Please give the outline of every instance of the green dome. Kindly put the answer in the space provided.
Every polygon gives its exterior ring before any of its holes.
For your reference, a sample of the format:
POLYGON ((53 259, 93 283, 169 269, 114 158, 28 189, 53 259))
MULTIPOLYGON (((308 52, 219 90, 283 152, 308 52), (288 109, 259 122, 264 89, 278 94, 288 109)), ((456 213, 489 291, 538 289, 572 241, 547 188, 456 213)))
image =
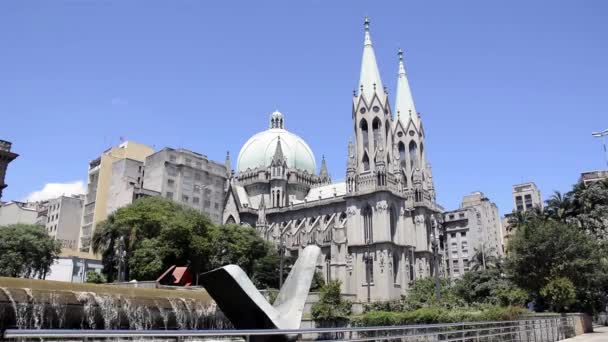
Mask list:
MULTIPOLYGON (((237 161, 237 172, 242 172, 248 169, 254 169, 260 167, 266 167, 270 166, 280 136, 281 147, 287 163, 288 167, 298 169, 312 174, 316 174, 316 164, 314 154, 306 142, 298 136, 284 129, 281 120, 280 125, 271 123, 272 128, 254 135, 244 144, 240 151, 237 161)), ((283 117, 277 111, 271 116, 271 120, 283 117)))

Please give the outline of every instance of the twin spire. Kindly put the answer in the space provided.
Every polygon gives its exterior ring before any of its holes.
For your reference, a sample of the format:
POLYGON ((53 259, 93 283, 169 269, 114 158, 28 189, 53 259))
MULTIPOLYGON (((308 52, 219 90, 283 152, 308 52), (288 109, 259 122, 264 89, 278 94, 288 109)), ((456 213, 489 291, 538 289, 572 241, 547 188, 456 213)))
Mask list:
MULTIPOLYGON (((364 45, 359 85, 360 94, 364 96, 366 100, 370 102, 375 93, 379 94, 384 94, 384 89, 376 59, 372 43, 370 31, 370 22, 368 17, 366 17, 364 23, 365 36, 364 37, 364 45)), ((405 127, 409 121, 410 116, 418 128, 419 124, 418 115, 416 111, 403 60, 403 52, 400 48, 398 54, 399 60, 398 79, 395 106, 395 112, 402 121, 405 127)))

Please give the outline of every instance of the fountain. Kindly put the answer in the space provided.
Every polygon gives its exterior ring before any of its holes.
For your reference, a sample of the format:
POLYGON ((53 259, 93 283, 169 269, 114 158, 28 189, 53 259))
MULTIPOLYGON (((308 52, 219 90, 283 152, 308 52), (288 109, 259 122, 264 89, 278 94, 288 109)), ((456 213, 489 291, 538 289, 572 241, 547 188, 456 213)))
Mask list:
POLYGON ((155 329, 228 329, 233 327, 204 290, 157 289, 124 287, 110 285, 78 284, 49 281, 0 277, 0 331, 8 328, 29 329, 130 329, 134 330, 155 329))

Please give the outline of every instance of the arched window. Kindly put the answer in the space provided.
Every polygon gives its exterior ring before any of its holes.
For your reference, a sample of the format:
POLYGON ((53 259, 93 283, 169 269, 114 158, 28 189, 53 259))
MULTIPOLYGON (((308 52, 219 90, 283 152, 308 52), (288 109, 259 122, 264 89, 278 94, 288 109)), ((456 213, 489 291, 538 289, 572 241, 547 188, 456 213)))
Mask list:
POLYGON ((230 215, 226 221, 226 225, 232 225, 236 224, 236 221, 232 215, 230 215))
POLYGON ((364 171, 368 171, 370 170, 370 166, 369 159, 367 153, 368 152, 365 152, 362 160, 364 171))
POLYGON ((406 188, 408 187, 408 177, 405 172, 406 171, 402 171, 403 187, 406 188))
POLYGON ((396 284, 400 283, 400 276, 399 272, 400 256, 398 253, 393 253, 393 271, 394 283, 396 284))
POLYGON ((410 163, 411 168, 414 169, 414 167, 418 167, 418 163, 417 146, 415 142, 413 141, 411 141, 409 145, 409 149, 410 163))
POLYGON ((372 243, 373 241, 373 215, 372 210, 369 206, 363 210, 363 214, 364 242, 366 243, 372 243))
POLYGON ((388 141, 389 134, 389 130, 390 122, 388 119, 385 123, 385 140, 388 141))
POLYGON ((373 120, 372 127, 373 132, 374 146, 376 147, 380 145, 381 137, 381 121, 377 117, 373 120))
POLYGON ((369 149, 369 145, 368 126, 367 121, 364 119, 362 119, 360 123, 360 128, 362 136, 363 147, 366 149, 369 149))
POLYGON ((399 142, 398 147, 399 152, 400 164, 401 168, 405 168, 406 166, 406 155, 405 146, 403 142, 399 142))
POLYGON ((389 210, 390 231, 391 237, 391 239, 394 243, 396 234, 397 226, 397 220, 394 208, 391 206, 389 210))
POLYGON ((424 152, 424 146, 422 142, 421 141, 420 148, 420 155, 421 167, 425 167, 424 152))

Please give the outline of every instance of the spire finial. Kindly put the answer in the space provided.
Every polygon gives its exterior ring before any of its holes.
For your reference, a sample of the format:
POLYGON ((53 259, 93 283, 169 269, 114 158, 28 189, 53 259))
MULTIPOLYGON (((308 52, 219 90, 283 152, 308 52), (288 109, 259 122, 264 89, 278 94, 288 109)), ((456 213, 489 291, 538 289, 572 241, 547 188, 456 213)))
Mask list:
POLYGON ((368 17, 367 16, 365 17, 364 26, 365 37, 364 40, 364 46, 370 46, 372 45, 370 31, 369 26, 370 28, 370 22, 368 17))
POLYGON ((365 16, 364 23, 364 28, 366 32, 369 32, 370 21, 368 16, 365 16))
POLYGON ((399 61, 402 62, 403 60, 403 51, 400 47, 398 50, 399 61))

